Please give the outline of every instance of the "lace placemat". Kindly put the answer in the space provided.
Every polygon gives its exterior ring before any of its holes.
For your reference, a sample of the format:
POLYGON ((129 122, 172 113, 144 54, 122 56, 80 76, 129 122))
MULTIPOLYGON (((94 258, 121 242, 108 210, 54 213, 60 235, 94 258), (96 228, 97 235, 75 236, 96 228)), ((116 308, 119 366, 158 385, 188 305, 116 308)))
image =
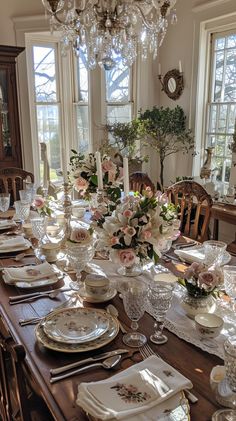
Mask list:
MULTIPOLYGON (((195 328, 195 321, 186 316, 181 304, 183 289, 179 284, 176 284, 173 296, 172 305, 167 314, 165 325, 166 328, 180 338, 193 344, 203 350, 211 354, 213 354, 223 359, 224 355, 223 345, 225 340, 230 336, 236 335, 236 315, 230 309, 229 304, 217 299, 217 305, 215 313, 224 319, 224 326, 220 335, 213 339, 202 339, 201 341, 195 328)), ((110 261, 98 261, 94 261, 100 266, 115 288, 119 290, 119 282, 128 280, 128 277, 123 277, 117 273, 117 266, 110 261)), ((155 266, 151 263, 145 267, 146 271, 136 278, 141 279, 145 282, 149 283, 153 278, 154 274, 162 271, 167 272, 169 271, 161 265, 155 266)), ((152 316, 153 316, 151 308, 146 311, 152 316)))

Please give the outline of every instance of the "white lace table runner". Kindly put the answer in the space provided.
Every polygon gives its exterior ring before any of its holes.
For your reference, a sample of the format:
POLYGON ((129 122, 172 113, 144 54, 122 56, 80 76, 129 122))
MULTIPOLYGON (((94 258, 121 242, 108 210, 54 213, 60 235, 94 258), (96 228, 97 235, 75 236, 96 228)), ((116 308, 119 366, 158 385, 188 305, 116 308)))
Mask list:
MULTIPOLYGON (((183 293, 183 289, 178 283, 175 288, 172 305, 167 314, 165 325, 166 328, 180 338, 195 345, 206 352, 213 354, 223 359, 224 357, 223 345, 225 340, 230 336, 236 335, 236 314, 231 311, 228 304, 224 304, 221 300, 217 300, 217 306, 215 313, 224 319, 224 326, 222 332, 217 338, 200 340, 200 339, 195 328, 195 321, 187 317, 181 306, 181 297, 183 293)), ((114 287, 118 289, 118 283, 122 281, 128 281, 129 277, 123 277, 116 272, 118 266, 109 261, 101 261, 95 260, 94 263, 100 266, 110 280, 114 287)), ((158 268, 154 268, 152 264, 150 264, 143 273, 139 276, 137 278, 149 283, 153 278, 154 273, 158 273, 158 268)), ((159 271, 169 271, 165 268, 160 266, 159 271)), ((152 314, 151 308, 147 311, 151 316, 152 314)))

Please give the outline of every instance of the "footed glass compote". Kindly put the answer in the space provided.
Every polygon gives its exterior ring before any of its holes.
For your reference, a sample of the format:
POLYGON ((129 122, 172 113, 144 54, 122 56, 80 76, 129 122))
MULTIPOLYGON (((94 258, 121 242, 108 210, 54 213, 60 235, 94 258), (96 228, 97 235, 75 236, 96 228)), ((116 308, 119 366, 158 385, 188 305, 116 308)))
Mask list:
POLYGON ((92 260, 95 251, 93 243, 88 243, 84 244, 78 243, 67 242, 67 256, 70 264, 72 268, 74 268, 76 272, 76 279, 75 281, 71 281, 70 286, 72 290, 79 291, 83 285, 81 273, 85 268, 88 263, 92 260))
POLYGON ((173 287, 170 284, 166 285, 163 283, 156 283, 151 285, 149 290, 148 297, 150 305, 151 305, 152 313, 156 321, 154 325, 155 330, 154 334, 149 337, 151 341, 156 344, 162 344, 166 343, 168 339, 166 335, 163 334, 164 323, 167 312, 171 305, 173 287))
POLYGON ((145 283, 138 280, 133 279, 122 284, 121 289, 123 300, 123 302, 126 313, 131 320, 132 321, 131 325, 132 331, 128 333, 123 336, 123 341, 127 346, 134 347, 140 347, 146 343, 147 339, 145 335, 141 333, 137 332, 138 326, 138 322, 144 314, 147 307, 148 299, 147 301, 148 291, 148 287, 145 283))

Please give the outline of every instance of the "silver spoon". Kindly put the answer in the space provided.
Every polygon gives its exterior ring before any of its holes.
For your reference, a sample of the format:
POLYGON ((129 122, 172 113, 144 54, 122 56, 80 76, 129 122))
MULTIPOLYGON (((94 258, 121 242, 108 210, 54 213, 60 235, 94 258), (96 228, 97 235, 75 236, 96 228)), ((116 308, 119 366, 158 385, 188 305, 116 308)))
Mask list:
POLYGON ((120 329, 123 334, 126 334, 127 332, 127 331, 122 324, 118 318, 119 314, 118 311, 114 305, 110 304, 106 307, 106 310, 108 313, 116 318, 119 324, 120 329))
POLYGON ((32 297, 30 297, 23 299, 12 301, 9 302, 10 305, 13 305, 21 303, 34 301, 36 299, 43 297, 47 297, 51 299, 53 299, 57 297, 62 291, 60 290, 56 291, 54 291, 48 294, 49 293, 42 294, 44 293, 41 293, 32 297))
POLYGON ((56 376, 50 379, 50 383, 54 383, 55 382, 66 378, 83 372, 91 368, 99 367, 103 367, 105 369, 111 369, 116 366, 119 362, 121 358, 121 355, 116 355, 106 359, 102 362, 88 365, 83 367, 64 374, 59 376, 56 376))

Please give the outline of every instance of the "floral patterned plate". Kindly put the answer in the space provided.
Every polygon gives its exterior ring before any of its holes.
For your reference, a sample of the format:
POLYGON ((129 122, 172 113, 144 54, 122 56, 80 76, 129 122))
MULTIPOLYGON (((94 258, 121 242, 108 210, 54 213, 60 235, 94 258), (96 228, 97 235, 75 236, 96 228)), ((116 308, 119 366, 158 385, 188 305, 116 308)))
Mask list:
POLYGON ((36 337, 39 343, 40 343, 47 348, 56 351, 68 353, 73 353, 84 352, 93 350, 98 349, 106 345, 112 341, 117 335, 119 331, 119 323, 114 317, 107 313, 103 310, 95 310, 100 312, 101 314, 106 315, 109 321, 109 326, 107 331, 101 336, 93 341, 77 344, 73 344, 58 342, 48 337, 44 331, 43 324, 45 322, 41 322, 36 328, 35 331, 36 337))
POLYGON ((79 344, 95 340, 104 334, 109 329, 109 320, 106 312, 91 308, 65 308, 58 312, 51 314, 45 318, 43 326, 44 331, 49 338, 59 342, 73 344, 79 344))

